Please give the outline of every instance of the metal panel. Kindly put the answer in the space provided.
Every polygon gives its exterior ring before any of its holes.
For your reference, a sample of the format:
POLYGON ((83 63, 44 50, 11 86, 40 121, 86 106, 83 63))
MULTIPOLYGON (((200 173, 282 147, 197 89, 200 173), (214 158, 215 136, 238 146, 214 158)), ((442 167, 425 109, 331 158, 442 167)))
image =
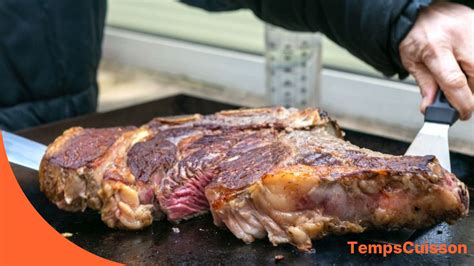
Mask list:
POLYGON ((254 92, 258 94, 264 94, 265 81, 264 76, 265 71, 264 66, 264 57, 200 45, 124 30, 113 28, 107 28, 104 43, 103 53, 105 58, 108 58, 131 65, 144 67, 168 73, 186 76, 186 77, 208 82, 219 85, 254 92))

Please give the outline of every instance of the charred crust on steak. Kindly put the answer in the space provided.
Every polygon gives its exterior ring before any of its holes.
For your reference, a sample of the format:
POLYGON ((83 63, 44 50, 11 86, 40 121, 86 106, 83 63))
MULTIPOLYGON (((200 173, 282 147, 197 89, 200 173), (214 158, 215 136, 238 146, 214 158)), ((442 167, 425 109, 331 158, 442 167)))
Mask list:
POLYGON ((259 145, 247 145, 246 142, 250 142, 259 139, 258 136, 251 136, 255 137, 243 142, 240 142, 227 154, 227 158, 218 165, 218 173, 214 180, 216 183, 229 189, 239 189, 249 184, 251 184, 284 161, 291 153, 291 149, 282 143, 276 142, 263 143, 259 145))
POLYGON ((116 128, 94 129, 96 128, 83 129, 77 134, 69 139, 59 151, 53 154, 50 158, 51 163, 64 168, 77 169, 93 161, 104 154, 107 150, 117 139, 122 133, 134 129, 133 127, 121 128, 116 126, 116 128))
POLYGON ((326 165, 338 165, 342 164, 342 162, 330 154, 326 153, 323 153, 314 152, 310 153, 302 154, 300 158, 298 159, 298 163, 311 166, 326 165))
POLYGON ((153 173, 159 169, 166 172, 175 162, 177 159, 177 148, 174 144, 158 135, 150 140, 137 143, 128 151, 127 158, 127 164, 133 174, 138 180, 146 182, 151 177, 153 173))

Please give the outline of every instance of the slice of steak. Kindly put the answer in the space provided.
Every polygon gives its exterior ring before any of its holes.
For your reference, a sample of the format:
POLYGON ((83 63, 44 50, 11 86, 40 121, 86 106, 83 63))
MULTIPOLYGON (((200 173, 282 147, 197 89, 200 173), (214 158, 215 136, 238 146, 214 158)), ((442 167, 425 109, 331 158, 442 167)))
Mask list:
MULTIPOLYGON (((153 188, 155 184, 150 180, 144 179, 139 176, 135 175, 136 167, 129 167, 131 166, 127 163, 135 157, 130 156, 136 146, 154 137, 154 132, 147 127, 142 127, 126 133, 110 148, 108 154, 106 155, 108 163, 103 165, 96 170, 96 174, 102 177, 101 185, 98 194, 102 203, 102 207, 100 211, 102 220, 110 227, 114 228, 131 229, 139 229, 151 224, 153 220, 153 215, 159 217, 159 212, 155 214, 153 203, 154 195, 153 188)), ((143 158, 143 165, 150 158, 143 158)))
POLYGON ((40 189, 45 193, 48 198, 60 208, 70 211, 81 211, 88 207, 99 210, 101 207, 101 202, 97 194, 101 181, 101 175, 96 175, 95 170, 103 164, 107 163, 104 155, 108 152, 110 147, 125 133, 133 130, 133 127, 121 128, 91 129, 86 129, 79 127, 75 127, 67 130, 51 144, 49 145, 40 165, 39 176, 40 189))
POLYGON ((466 187, 452 174, 441 168, 437 160, 432 156, 417 157, 409 156, 390 156, 359 148, 333 135, 324 126, 307 131, 282 132, 261 150, 252 149, 242 152, 236 151, 238 159, 232 161, 232 165, 221 164, 222 171, 206 189, 206 196, 209 201, 215 224, 224 225, 239 238, 248 243, 267 236, 273 244, 290 243, 302 250, 309 250, 311 246, 311 239, 319 239, 329 234, 360 233, 369 228, 379 228, 389 230, 403 228, 421 228, 430 226, 443 221, 452 222, 467 214, 469 201, 466 187), (230 177, 236 169, 240 169, 234 178, 230 177))
POLYGON ((128 229, 141 229, 151 224, 153 220, 161 219, 163 215, 156 199, 162 180, 167 174, 179 161, 181 145, 202 135, 201 130, 190 126, 173 127, 163 126, 156 128, 152 128, 148 126, 143 126, 125 138, 121 143, 121 152, 117 154, 103 175, 102 189, 98 192, 104 204, 101 213, 103 221, 110 227, 128 229))

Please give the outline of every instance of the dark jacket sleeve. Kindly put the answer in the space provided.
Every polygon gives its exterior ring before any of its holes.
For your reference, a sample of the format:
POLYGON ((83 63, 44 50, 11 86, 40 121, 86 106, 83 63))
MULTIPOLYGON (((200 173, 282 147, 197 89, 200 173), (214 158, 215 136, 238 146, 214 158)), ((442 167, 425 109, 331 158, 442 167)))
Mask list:
POLYGON ((196 7, 198 7, 204 9, 208 11, 229 11, 236 10, 240 9, 244 7, 240 1, 226 0, 180 0, 180 2, 196 7))
MULTIPOLYGON (((241 7, 249 8, 261 19, 269 23, 283 27, 291 30, 300 31, 322 32, 329 38, 388 77, 397 74, 402 78, 406 77, 408 73, 403 67, 400 60, 398 49, 399 44, 412 27, 420 9, 429 4, 432 0, 226 0, 235 7, 237 2, 241 7)), ((201 6, 205 3, 227 2, 225 0, 213 1, 209 0, 182 0, 188 3, 201 2, 201 6)))

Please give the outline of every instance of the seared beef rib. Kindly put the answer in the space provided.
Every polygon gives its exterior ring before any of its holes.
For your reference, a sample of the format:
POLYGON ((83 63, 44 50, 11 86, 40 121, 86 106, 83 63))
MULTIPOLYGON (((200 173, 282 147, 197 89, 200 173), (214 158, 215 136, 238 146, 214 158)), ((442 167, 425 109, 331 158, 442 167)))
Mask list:
POLYGON ((319 239, 328 234, 359 233, 369 228, 393 229, 426 227, 443 221, 452 222, 468 214, 469 196, 465 185, 452 174, 442 168, 434 157, 392 156, 357 147, 342 139, 342 133, 335 122, 319 109, 305 109, 265 108, 227 111, 206 116, 196 115, 172 118, 156 118, 141 127, 94 129, 73 128, 66 131, 49 146, 41 164, 40 181, 42 191, 60 208, 71 211, 80 211, 88 207, 100 210, 103 221, 112 228, 137 229, 150 225, 153 219, 158 219, 165 215, 172 221, 187 219, 211 210, 215 224, 225 226, 239 238, 248 243, 267 236, 273 244, 292 243, 302 250, 311 249, 311 239, 319 239))

